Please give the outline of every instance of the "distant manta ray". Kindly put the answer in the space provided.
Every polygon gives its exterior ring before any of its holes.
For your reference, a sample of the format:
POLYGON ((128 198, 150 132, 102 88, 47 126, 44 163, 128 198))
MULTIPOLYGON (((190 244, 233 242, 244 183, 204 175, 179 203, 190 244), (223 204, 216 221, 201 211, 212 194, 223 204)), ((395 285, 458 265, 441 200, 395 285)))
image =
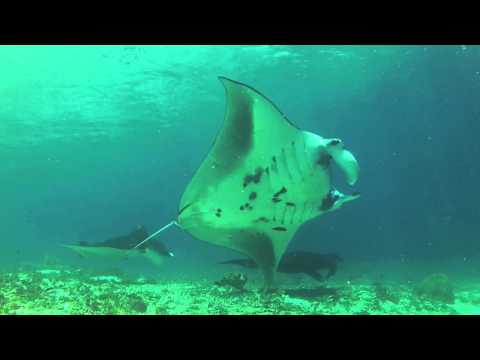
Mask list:
POLYGON ((105 241, 94 243, 90 243, 83 241, 76 245, 62 245, 74 251, 82 257, 112 260, 120 260, 137 257, 144 257, 156 265, 163 265, 165 258, 174 256, 172 252, 168 251, 164 244, 157 241, 134 248, 133 247, 141 240, 147 237, 148 233, 144 226, 139 226, 128 234, 112 238, 105 241))
POLYGON ((318 216, 338 209, 345 203, 358 198, 359 194, 345 195, 332 187, 329 166, 333 160, 345 174, 348 184, 354 185, 358 179, 359 166, 353 154, 345 149, 341 139, 326 139, 313 133, 301 130, 291 123, 271 101, 250 86, 220 76, 226 91, 226 113, 224 123, 209 153, 191 180, 181 198, 177 218, 141 242, 139 246, 172 225, 177 225, 195 238, 239 251, 255 261, 265 276, 265 291, 273 286, 275 272, 288 244, 302 224, 318 216))
MULTIPOLYGON (((302 273, 307 275, 320 282, 328 279, 337 273, 337 264, 342 260, 337 254, 322 254, 305 251, 291 251, 284 254, 279 263, 277 268, 277 272, 284 273, 302 273), (324 279, 318 271, 322 269, 327 269, 328 271, 324 279)), ((220 264, 225 264, 236 265, 248 268, 257 268, 257 264, 252 259, 234 259, 218 263, 220 264)))

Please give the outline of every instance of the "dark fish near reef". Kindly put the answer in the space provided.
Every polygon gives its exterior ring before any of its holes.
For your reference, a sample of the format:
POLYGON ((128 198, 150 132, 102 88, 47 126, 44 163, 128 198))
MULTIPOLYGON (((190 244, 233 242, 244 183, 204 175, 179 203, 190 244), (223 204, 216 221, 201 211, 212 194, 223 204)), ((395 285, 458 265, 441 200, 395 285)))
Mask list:
MULTIPOLYGON (((313 278, 318 281, 324 281, 336 274, 338 262, 342 260, 337 254, 322 254, 304 251, 294 251, 285 253, 279 264, 277 271, 281 273, 303 273, 313 278), (318 271, 322 269, 327 269, 328 271, 324 279, 318 271)), ((220 262, 220 264, 228 264, 237 265, 248 268, 257 268, 256 263, 250 259, 234 259, 228 261, 220 262)))
POLYGON ((116 237, 97 243, 91 243, 82 241, 76 245, 62 245, 77 252, 80 256, 88 258, 100 258, 112 260, 118 259, 119 260, 135 257, 143 256, 156 265, 162 265, 165 258, 174 257, 173 253, 168 250, 164 244, 158 241, 153 241, 146 243, 134 248, 138 243, 149 235, 144 226, 139 226, 126 235, 116 237))

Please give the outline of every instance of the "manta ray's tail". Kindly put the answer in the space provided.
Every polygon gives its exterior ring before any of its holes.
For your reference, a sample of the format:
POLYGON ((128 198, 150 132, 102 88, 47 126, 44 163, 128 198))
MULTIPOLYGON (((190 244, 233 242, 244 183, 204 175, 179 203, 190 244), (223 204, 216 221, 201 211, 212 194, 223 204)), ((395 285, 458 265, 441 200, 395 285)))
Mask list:
POLYGON ((174 225, 179 226, 179 224, 174 220, 170 222, 156 231, 145 239, 132 248, 135 249, 142 245, 153 238, 160 234, 162 232, 166 230, 170 227, 174 225))

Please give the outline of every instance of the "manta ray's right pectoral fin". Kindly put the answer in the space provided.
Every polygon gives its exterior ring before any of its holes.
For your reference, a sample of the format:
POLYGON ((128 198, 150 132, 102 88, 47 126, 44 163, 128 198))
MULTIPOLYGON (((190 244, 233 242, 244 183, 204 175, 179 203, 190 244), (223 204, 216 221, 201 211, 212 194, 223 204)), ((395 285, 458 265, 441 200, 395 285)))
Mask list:
POLYGON ((359 166, 357 161, 353 154, 349 151, 345 149, 343 142, 339 139, 327 139, 326 150, 345 175, 349 185, 354 185, 358 179, 359 171, 359 166))

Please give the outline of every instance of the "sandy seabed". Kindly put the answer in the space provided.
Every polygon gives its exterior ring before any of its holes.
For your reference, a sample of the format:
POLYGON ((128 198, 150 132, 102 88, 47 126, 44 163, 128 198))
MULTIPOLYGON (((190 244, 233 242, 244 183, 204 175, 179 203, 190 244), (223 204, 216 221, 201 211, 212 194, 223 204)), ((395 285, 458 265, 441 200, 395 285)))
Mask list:
POLYGON ((414 284, 392 281, 379 282, 363 278, 355 281, 333 280, 324 285, 308 280, 280 287, 274 293, 264 294, 259 290, 261 283, 260 279, 255 279, 248 282, 242 291, 233 287, 216 285, 214 279, 184 280, 175 281, 141 277, 124 276, 120 274, 96 274, 81 269, 40 267, 0 273, 0 315, 28 315, 32 314, 65 315, 75 314, 90 315, 189 315, 341 315, 433 314, 480 314, 480 284, 476 282, 464 282, 455 288, 454 299, 450 301, 419 295, 414 284))

